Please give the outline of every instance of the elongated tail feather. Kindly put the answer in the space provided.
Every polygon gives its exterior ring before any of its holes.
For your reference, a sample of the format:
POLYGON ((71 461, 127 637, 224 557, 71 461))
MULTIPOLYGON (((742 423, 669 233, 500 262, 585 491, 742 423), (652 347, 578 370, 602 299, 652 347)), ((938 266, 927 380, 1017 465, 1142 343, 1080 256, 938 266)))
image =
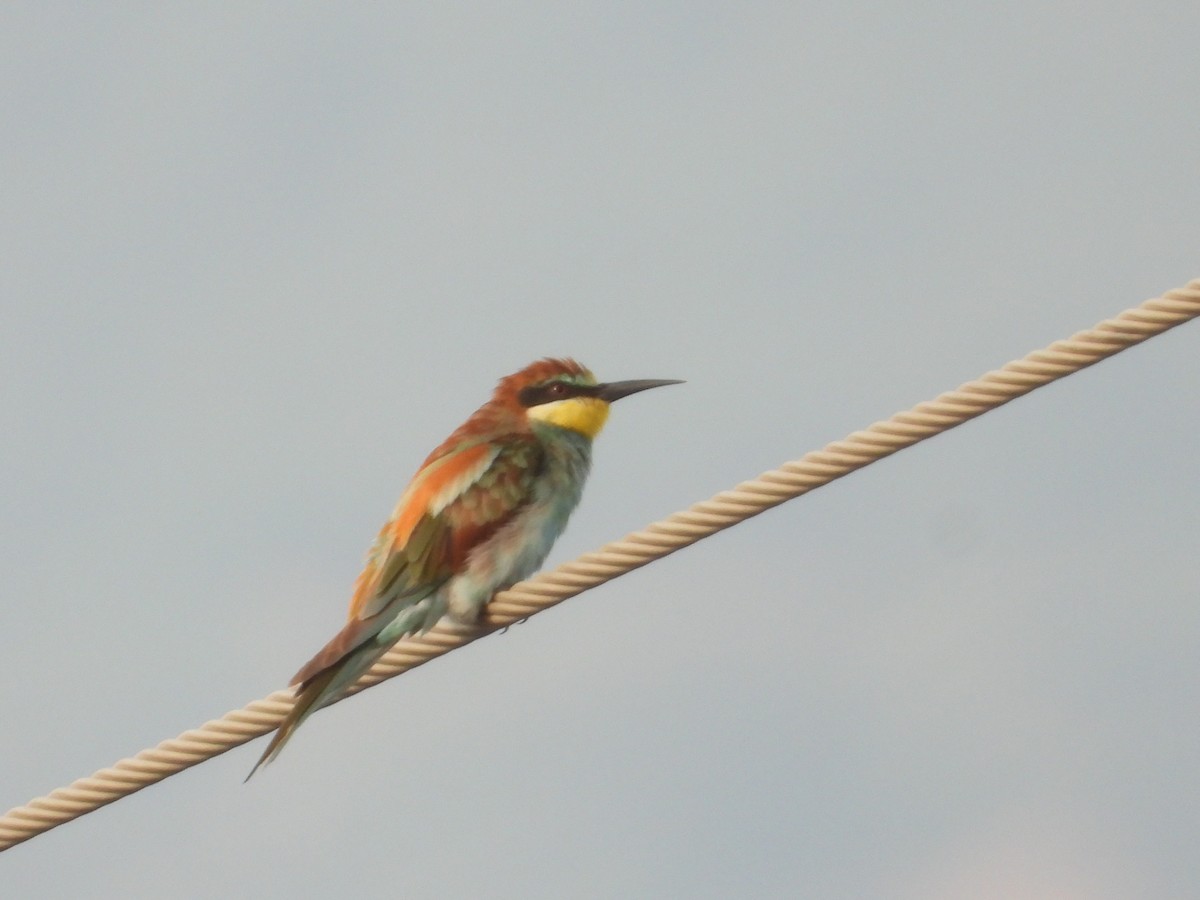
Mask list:
POLYGON ((348 690, 387 650, 389 645, 385 644, 381 646, 371 638, 324 668, 309 674, 300 682, 295 705, 281 723, 262 755, 244 781, 248 781, 259 768, 275 759, 298 728, 311 714, 342 697, 348 690))
POLYGON ((365 619, 353 619, 293 677, 292 684, 299 686, 295 704, 272 738, 263 754, 245 780, 249 780, 261 766, 276 758, 297 728, 314 712, 339 699, 374 665, 400 637, 428 630, 445 612, 445 601, 425 596, 401 609, 398 613, 385 611, 365 619))
POLYGON ((327 669, 303 685, 298 692, 295 704, 277 729, 266 748, 244 781, 248 782, 261 766, 274 760, 282 750, 292 735, 308 716, 318 708, 318 702, 326 692, 338 673, 338 667, 334 666, 327 669))

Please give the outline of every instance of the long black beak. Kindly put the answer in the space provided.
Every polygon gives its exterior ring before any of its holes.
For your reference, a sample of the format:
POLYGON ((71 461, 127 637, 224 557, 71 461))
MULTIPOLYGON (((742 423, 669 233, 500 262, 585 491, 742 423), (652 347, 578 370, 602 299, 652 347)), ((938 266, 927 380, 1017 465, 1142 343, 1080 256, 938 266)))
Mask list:
POLYGON ((635 393, 658 387, 684 383, 679 380, 631 380, 597 385, 594 396, 607 402, 612 402, 635 393))

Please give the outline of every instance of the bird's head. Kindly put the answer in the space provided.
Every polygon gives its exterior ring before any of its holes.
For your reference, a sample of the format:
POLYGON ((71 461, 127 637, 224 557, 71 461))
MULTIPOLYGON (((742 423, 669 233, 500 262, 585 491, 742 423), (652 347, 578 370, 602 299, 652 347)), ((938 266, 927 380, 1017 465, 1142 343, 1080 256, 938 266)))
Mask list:
POLYGON ((516 403, 524 412, 531 425, 546 424, 576 432, 592 439, 599 433, 607 420, 610 404, 623 397, 655 387, 681 383, 676 380, 638 380, 604 383, 598 383, 590 370, 571 359, 543 359, 502 380, 497 390, 509 403, 516 403))

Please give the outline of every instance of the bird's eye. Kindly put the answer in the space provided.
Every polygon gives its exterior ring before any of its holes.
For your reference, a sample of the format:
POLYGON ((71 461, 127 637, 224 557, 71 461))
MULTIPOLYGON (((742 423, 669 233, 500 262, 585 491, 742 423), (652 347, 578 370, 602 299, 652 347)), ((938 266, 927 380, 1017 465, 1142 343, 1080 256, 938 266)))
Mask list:
POLYGON ((567 386, 561 382, 554 382, 546 387, 548 396, 555 397, 564 397, 568 392, 567 386))

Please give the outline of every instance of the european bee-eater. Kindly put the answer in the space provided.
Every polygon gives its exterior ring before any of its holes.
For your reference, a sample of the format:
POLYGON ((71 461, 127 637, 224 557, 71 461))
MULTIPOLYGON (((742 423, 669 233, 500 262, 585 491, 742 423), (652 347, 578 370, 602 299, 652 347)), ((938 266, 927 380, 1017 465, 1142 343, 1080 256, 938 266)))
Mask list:
POLYGON ((606 422, 611 402, 640 391, 681 382, 673 380, 638 380, 599 384, 589 370, 571 359, 544 359, 500 380, 491 398, 426 459, 402 495, 392 515, 380 531, 354 587, 347 625, 293 677, 297 699, 248 777, 279 754, 289 739, 310 714, 338 699, 399 639, 426 631, 446 615, 459 623, 473 624, 492 595, 531 575, 542 563, 580 499, 590 467, 592 441, 606 422))

